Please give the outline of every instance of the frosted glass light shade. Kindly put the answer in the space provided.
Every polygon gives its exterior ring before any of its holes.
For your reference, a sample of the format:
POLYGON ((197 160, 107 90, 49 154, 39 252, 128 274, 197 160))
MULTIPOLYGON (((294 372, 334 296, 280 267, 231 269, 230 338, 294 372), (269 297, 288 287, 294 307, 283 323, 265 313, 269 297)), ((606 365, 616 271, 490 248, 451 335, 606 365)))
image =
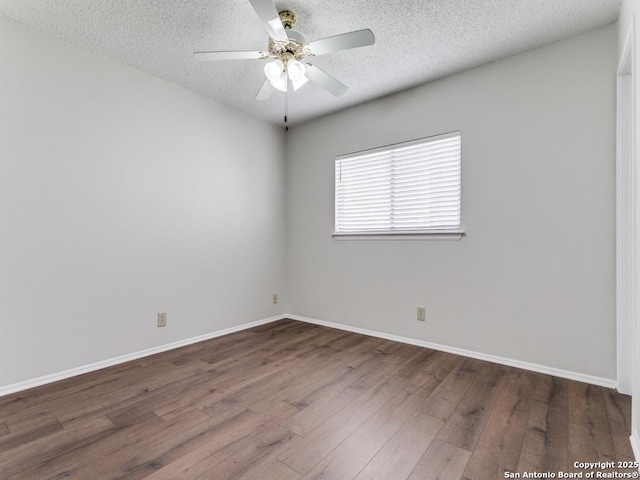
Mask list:
POLYGON ((273 87, 281 91, 286 91, 287 87, 286 82, 286 75, 284 71, 284 66, 283 62, 278 59, 268 63, 264 67, 264 72, 273 87))
POLYGON ((287 91, 287 78, 286 73, 282 72, 276 81, 271 81, 271 85, 278 90, 285 92, 287 91))
POLYGON ((278 59, 268 63, 264 67, 264 72, 267 78, 273 83, 277 81, 284 70, 284 64, 278 59))
POLYGON ((300 62, 296 60, 290 60, 287 65, 288 74, 293 86, 293 90, 296 91, 305 84, 307 83, 308 79, 305 75, 306 71, 305 65, 300 62))
POLYGON ((287 64, 287 68, 290 79, 294 82, 299 80, 304 77, 306 68, 302 63, 296 60, 289 60, 287 64))

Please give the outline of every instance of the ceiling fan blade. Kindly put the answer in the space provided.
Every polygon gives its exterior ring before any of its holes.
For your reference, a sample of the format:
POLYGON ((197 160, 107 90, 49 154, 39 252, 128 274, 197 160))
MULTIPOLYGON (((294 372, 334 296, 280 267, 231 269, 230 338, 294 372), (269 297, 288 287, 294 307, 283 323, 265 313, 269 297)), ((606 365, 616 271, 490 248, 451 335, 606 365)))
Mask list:
POLYGON ((368 29, 364 29, 317 40, 309 43, 309 50, 315 55, 322 55, 348 49, 371 45, 375 43, 375 37, 372 31, 368 29))
POLYGON ((268 54, 266 52, 258 51, 213 51, 209 52, 195 52, 193 55, 196 60, 203 61, 223 60, 242 59, 261 59, 268 58, 268 54))
POLYGON ((258 17, 264 22, 267 30, 271 38, 277 40, 286 42, 288 39, 285 29, 280 19, 279 14, 272 0, 249 0, 258 17))
POLYGON ((337 80, 333 77, 317 67, 310 64, 306 64, 306 69, 305 76, 310 80, 323 88, 332 94, 337 97, 342 96, 348 89, 348 87, 337 80))
POLYGON ((258 93, 256 97, 257 100, 265 100, 269 98, 275 89, 271 84, 269 80, 270 79, 266 79, 263 85, 258 93))

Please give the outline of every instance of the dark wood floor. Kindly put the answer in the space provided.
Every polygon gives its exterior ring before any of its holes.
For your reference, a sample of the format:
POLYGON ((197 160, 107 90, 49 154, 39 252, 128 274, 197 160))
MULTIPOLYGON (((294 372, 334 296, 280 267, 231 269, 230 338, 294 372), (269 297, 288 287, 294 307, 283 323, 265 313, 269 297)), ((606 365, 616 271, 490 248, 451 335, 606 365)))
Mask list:
POLYGON ((572 472, 574 462, 633 461, 629 442, 630 398, 608 389, 444 353, 299 322, 284 320, 9 396, 0 397, 0 479, 165 480, 251 479, 255 480, 340 479, 422 480, 429 479, 505 479, 505 472, 572 472))

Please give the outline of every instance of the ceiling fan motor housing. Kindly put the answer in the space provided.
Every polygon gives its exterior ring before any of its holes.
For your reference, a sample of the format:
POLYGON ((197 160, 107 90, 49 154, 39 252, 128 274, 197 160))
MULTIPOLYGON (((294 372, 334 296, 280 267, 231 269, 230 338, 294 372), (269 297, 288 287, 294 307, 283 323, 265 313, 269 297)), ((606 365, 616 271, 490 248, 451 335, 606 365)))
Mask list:
POLYGON ((279 13, 280 20, 287 31, 288 40, 286 42, 270 39, 269 46, 269 55, 280 60, 286 65, 287 61, 293 59, 299 60, 306 56, 312 55, 308 48, 306 39, 299 33, 291 29, 296 22, 297 18, 295 14, 288 10, 284 10, 279 13))
MULTIPOLYGON (((287 42, 281 42, 272 39, 269 44, 269 53, 271 56, 279 59, 286 64, 288 60, 295 59, 301 59, 309 54, 305 44, 295 39, 290 37, 287 42)), ((288 34, 295 33, 293 32, 288 32, 288 34)))

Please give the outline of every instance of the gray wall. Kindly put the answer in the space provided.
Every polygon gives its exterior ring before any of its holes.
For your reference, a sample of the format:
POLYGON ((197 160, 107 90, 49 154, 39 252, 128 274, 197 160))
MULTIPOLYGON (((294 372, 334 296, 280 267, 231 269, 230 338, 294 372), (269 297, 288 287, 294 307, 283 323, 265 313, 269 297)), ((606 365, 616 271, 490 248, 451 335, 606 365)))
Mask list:
POLYGON ((415 339, 608 379, 615 379, 615 101, 616 25, 612 25, 296 127, 290 132, 287 145, 288 267, 292 314, 415 339), (462 131, 462 223, 467 235, 460 241, 349 241, 333 240, 333 168, 336 155, 455 130, 462 131), (416 306, 426 306, 427 322, 416 322, 416 306))
POLYGON ((278 292, 286 298, 284 275, 283 135, 280 130, 169 83, 40 34, 0 17, 0 278, 0 387, 212 332, 283 313, 282 305, 271 305, 271 293, 278 292), (156 313, 168 312, 168 327, 156 328, 156 313))

